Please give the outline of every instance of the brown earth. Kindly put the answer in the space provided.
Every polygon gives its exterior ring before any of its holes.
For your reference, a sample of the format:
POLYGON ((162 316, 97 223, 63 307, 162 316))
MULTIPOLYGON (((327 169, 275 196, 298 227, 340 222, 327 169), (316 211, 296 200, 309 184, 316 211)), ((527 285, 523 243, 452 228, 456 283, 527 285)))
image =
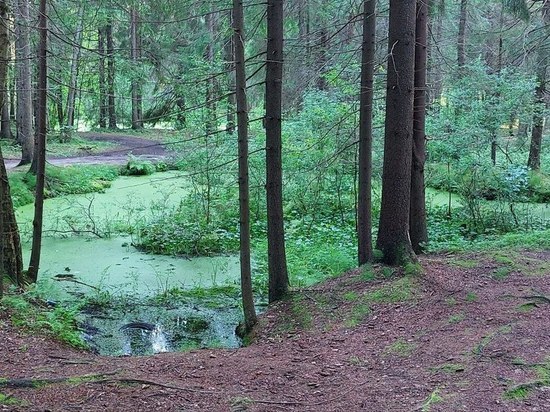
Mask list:
POLYGON ((288 300, 273 306, 262 318, 252 345, 236 350, 209 349, 142 357, 105 357, 67 348, 49 338, 27 335, 11 326, 8 314, 0 315, 0 389, 1 410, 20 411, 377 411, 550 411, 550 250, 540 251, 509 251, 464 255, 433 255, 422 258, 423 275, 392 273, 390 268, 376 266, 371 270, 356 270, 306 290, 295 291, 288 300))
MULTIPOLYGON (((67 166, 77 164, 109 164, 122 165, 127 163, 129 155, 139 156, 142 160, 159 161, 164 160, 169 153, 161 142, 137 136, 133 136, 116 133, 97 133, 89 132, 87 133, 79 133, 79 136, 89 141, 102 141, 114 143, 116 146, 109 150, 94 154, 87 154, 85 151, 77 156, 67 157, 47 156, 47 162, 57 166, 67 166)), ((6 168, 10 169, 16 167, 20 159, 5 159, 6 168)))

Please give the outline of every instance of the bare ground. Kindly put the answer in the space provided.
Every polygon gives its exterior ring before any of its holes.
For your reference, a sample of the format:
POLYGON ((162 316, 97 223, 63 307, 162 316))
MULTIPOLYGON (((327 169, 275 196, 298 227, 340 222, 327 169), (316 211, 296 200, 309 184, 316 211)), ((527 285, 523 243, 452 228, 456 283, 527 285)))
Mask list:
MULTIPOLYGON (((116 146, 109 150, 94 154, 89 154, 84 151, 77 156, 67 157, 47 157, 47 162, 57 166, 65 166, 77 164, 107 164, 124 165, 128 160, 128 155, 138 156, 145 160, 157 161, 164 160, 169 153, 161 142, 137 136, 133 136, 116 133, 99 133, 87 132, 89 133, 78 133, 83 138, 90 141, 102 141, 114 143, 116 146)), ((21 159, 5 159, 6 168, 10 169, 16 167, 21 159)))
POLYGON ((433 255, 422 258, 423 275, 407 276, 376 265, 372 272, 355 270, 307 290, 296 291, 288 300, 273 306, 262 318, 252 345, 236 350, 199 350, 186 353, 169 353, 146 357, 104 357, 67 348, 47 338, 27 335, 11 326, 8 315, 0 315, 0 393, 9 396, 0 401, 0 410, 53 411, 438 411, 550 411, 550 250, 542 251, 510 251, 465 255, 433 255))

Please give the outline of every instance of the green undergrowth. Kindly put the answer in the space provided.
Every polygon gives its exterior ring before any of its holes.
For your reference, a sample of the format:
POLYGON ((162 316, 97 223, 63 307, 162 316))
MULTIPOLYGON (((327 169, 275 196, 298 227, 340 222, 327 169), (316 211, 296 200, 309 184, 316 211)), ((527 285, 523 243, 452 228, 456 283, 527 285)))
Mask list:
POLYGON ((510 400, 523 400, 529 397, 532 392, 537 389, 550 387, 550 358, 547 358, 543 363, 531 365, 522 365, 517 362, 515 363, 521 366, 525 366, 532 370, 537 378, 531 381, 518 384, 510 388, 504 392, 504 398, 510 400))
POLYGON ((0 303, 0 309, 8 311, 10 319, 13 325, 24 330, 46 334, 64 343, 76 348, 87 348, 87 345, 81 336, 80 332, 77 327, 76 318, 78 312, 78 308, 72 308, 61 306, 56 306, 52 308, 40 305, 28 294, 11 294, 3 297, 0 303))
POLYGON ((297 289, 290 294, 286 301, 287 310, 283 312, 278 329, 282 332, 317 329, 323 330, 341 327, 354 328, 365 322, 376 310, 380 306, 413 301, 420 298, 420 293, 417 274, 405 274, 405 269, 392 268, 392 273, 397 271, 389 278, 385 266, 378 266, 365 265, 359 271, 349 272, 340 279, 330 282, 335 282, 330 292, 324 290, 320 282, 321 290, 317 291, 310 291, 306 289, 297 289))
MULTIPOLYGON (((113 166, 97 165, 79 165, 65 167, 47 166, 46 171, 46 178, 45 197, 48 198, 71 194, 81 194, 104 191, 119 174, 118 168, 113 166)), ((9 174, 9 178, 12 197, 15 208, 35 201, 33 192, 36 184, 36 178, 32 174, 18 171, 9 174)))

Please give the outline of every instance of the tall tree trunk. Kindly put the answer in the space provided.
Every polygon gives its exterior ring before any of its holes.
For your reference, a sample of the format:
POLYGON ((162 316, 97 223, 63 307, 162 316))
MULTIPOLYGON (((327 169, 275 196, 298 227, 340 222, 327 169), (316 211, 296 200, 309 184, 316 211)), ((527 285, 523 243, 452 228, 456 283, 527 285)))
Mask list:
POLYGON ((11 129, 10 111, 9 96, 7 90, 3 94, 3 103, 1 111, 0 132, 0 137, 4 139, 13 139, 13 135, 11 129))
POLYGON ((443 33, 443 16, 445 8, 445 0, 436 0, 436 4, 430 7, 433 12, 433 17, 428 16, 428 32, 433 34, 428 40, 428 66, 428 75, 427 73, 429 87, 426 98, 428 106, 436 102, 440 102, 443 88, 443 79, 442 68, 443 64, 441 56, 442 51, 440 47, 442 43, 443 33))
POLYGON ((105 27, 105 32, 107 52, 107 87, 108 109, 108 121, 110 129, 116 129, 117 127, 116 105, 115 100, 115 55, 112 28, 112 24, 109 22, 105 27))
POLYGON ((374 63, 376 47, 376 0, 364 0, 364 7, 363 37, 362 50, 360 113, 359 138, 359 151, 358 166, 359 172, 358 189, 358 225, 357 229, 358 235, 358 264, 362 265, 372 260, 373 256, 372 237, 372 130, 374 83, 374 63))
POLYGON ((317 80, 316 85, 319 90, 323 91, 327 90, 328 86, 325 76, 327 69, 327 65, 328 61, 327 52, 329 45, 329 37, 328 32, 326 28, 322 28, 320 34, 318 48, 319 46, 319 50, 317 60, 317 80))
MULTIPOLYGON (((533 125, 529 155, 527 165, 533 170, 540 170, 541 162, 541 153, 545 115, 544 114, 548 104, 545 100, 548 67, 550 58, 550 52, 547 47, 543 45, 539 45, 538 49, 537 64, 537 72, 536 79, 537 85, 535 91, 535 97, 537 105, 533 118, 533 125)), ((550 34, 550 0, 546 0, 541 9, 543 26, 546 34, 543 38, 547 39, 550 34)))
MULTIPOLYGON (((18 228, 15 217, 8 178, 3 156, 0 148, 0 277, 6 274, 12 278, 16 284, 22 285, 21 275, 23 267, 22 263, 21 246, 18 228)), ((6 1, 2 0, 0 3, 0 89, 5 89, 7 80, 7 70, 9 58, 9 49, 8 6, 6 1)), ((0 93, 0 106, 8 103, 5 99, 6 93, 0 93)), ((0 297, 2 289, 2 284, 0 281, 0 297)))
POLYGON ((267 51, 266 74, 265 106, 266 112, 265 122, 266 134, 266 179, 267 213, 268 264, 269 280, 269 302, 280 300, 287 293, 289 284, 286 260, 283 213, 282 174, 282 140, 281 136, 282 116, 282 108, 283 44, 283 0, 267 0, 267 51))
POLYGON ((22 156, 20 165, 28 164, 32 162, 34 154, 34 146, 35 142, 33 130, 33 107, 32 84, 32 76, 31 67, 32 59, 29 36, 29 29, 31 26, 31 22, 29 14, 29 0, 16 0, 15 23, 16 76, 17 99, 16 103, 17 107, 16 113, 17 119, 17 140, 22 149, 22 156))
POLYGON ((412 158, 414 82, 415 28, 415 18, 416 4, 412 1, 390 0, 389 23, 389 41, 384 151, 382 190, 382 201, 377 244, 377 248, 382 251, 384 261, 389 264, 403 264, 415 258, 409 235, 409 220, 412 158))
POLYGON ((209 40, 204 55, 205 59, 208 64, 210 73, 206 88, 205 102, 206 112, 206 117, 205 122, 207 135, 212 133, 217 127, 216 104, 215 94, 216 82, 215 78, 212 74, 214 67, 214 43, 216 35, 215 33, 214 14, 209 12, 205 17, 206 28, 209 35, 209 40))
POLYGON ((467 16, 468 0, 461 0, 460 7, 459 25, 457 41, 457 61, 459 69, 459 75, 464 75, 464 68, 466 60, 465 52, 466 40, 466 30, 467 16))
POLYGON ((98 49, 99 61, 98 72, 99 94, 99 127, 103 129, 107 127, 108 112, 107 93, 105 65, 105 27, 100 27, 98 30, 98 49))
POLYGON ((38 68, 39 72, 38 85, 38 107, 37 136, 36 176, 35 197, 35 201, 32 244, 30 261, 28 271, 29 280, 34 283, 37 281, 41 253, 44 195, 45 173, 46 132, 47 104, 47 37, 48 29, 47 0, 41 0, 39 8, 39 31, 40 35, 39 46, 38 68))
POLYGON ((67 104, 66 117, 67 121, 66 125, 70 127, 74 127, 75 113, 75 103, 77 88, 78 69, 81 52, 82 35, 83 31, 84 17, 84 2, 79 5, 77 26, 74 38, 70 72, 69 87, 67 99, 67 104))
POLYGON ((139 41, 139 18, 137 9, 133 8, 130 11, 130 32, 131 54, 131 58, 133 65, 134 72, 132 75, 131 89, 132 99, 132 129, 139 129, 143 127, 143 123, 141 117, 141 80, 138 75, 140 54, 139 41))
MULTIPOLYGON (((227 121, 226 130, 229 135, 233 134, 235 126, 236 91, 236 77, 234 57, 236 55, 235 50, 235 36, 234 34, 228 38, 224 46, 224 56, 226 72, 228 73, 227 83, 228 89, 226 120, 227 121)), ((233 17, 234 9, 233 12, 229 14, 229 22, 234 28, 233 21, 233 17)))
POLYGON ((426 209, 425 200, 425 189, 424 168, 426 157, 426 138, 425 134, 426 114, 426 97, 427 57, 427 31, 429 0, 417 0, 416 21, 416 36, 414 76, 415 87, 414 91, 413 136, 411 181, 411 197, 409 223, 410 221, 410 236, 413 249, 416 253, 422 253, 424 244, 428 241, 426 209))
POLYGON ((248 146, 248 107, 246 89, 245 57, 244 44, 245 40, 244 33, 243 0, 233 0, 233 17, 232 21, 234 32, 233 44, 235 71, 237 115, 238 129, 239 177, 240 233, 240 255, 241 287, 244 318, 244 325, 245 333, 250 332, 257 321, 252 288, 251 273, 250 228, 249 183, 248 146))

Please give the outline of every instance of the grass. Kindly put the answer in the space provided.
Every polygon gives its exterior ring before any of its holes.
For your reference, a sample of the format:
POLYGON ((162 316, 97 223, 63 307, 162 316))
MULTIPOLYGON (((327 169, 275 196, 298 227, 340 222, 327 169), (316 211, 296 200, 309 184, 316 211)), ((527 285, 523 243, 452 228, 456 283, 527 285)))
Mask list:
POLYGON ((457 313, 459 314, 452 315, 447 319, 448 323, 453 324, 459 323, 465 319, 465 314, 463 313, 457 313))
POLYGON ((365 301, 375 303, 395 303, 413 300, 417 296, 417 292, 415 282, 411 277, 406 276, 393 281, 375 290, 366 293, 364 296, 365 301))
POLYGON ((76 348, 87 348, 88 346, 82 338, 80 333, 76 326, 76 317, 78 312, 77 308, 69 308, 58 306, 52 309, 48 308, 44 308, 34 305, 28 295, 10 295, 4 297, 0 302, 0 309, 9 311, 11 315, 10 318, 13 325, 34 332, 45 333, 64 343, 76 348))
POLYGON ((493 278, 500 280, 504 279, 510 275, 513 271, 513 269, 507 266, 505 266, 496 269, 493 274, 493 278))
POLYGON ((396 355, 402 357, 407 357, 411 355, 416 348, 416 344, 405 341, 402 337, 396 341, 385 347, 384 354, 389 355, 396 355))
POLYGON ((477 301, 478 299, 478 297, 476 293, 472 292, 468 292, 466 296, 466 301, 472 303, 477 301))
POLYGON ((9 406, 17 406, 24 407, 28 405, 27 401, 21 400, 19 399, 10 395, 7 395, 3 393, 0 393, 0 405, 9 406))
POLYGON ((423 412, 428 412, 430 411, 432 406, 443 401, 443 397, 440 395, 440 391, 441 390, 437 389, 431 393, 423 404, 421 410, 423 412))
POLYGON ((361 303, 352 307, 350 311, 349 317, 344 321, 344 325, 350 328, 355 327, 362 323, 365 319, 367 317, 370 315, 371 311, 370 307, 367 304, 361 303))
POLYGON ((472 269, 477 267, 480 263, 476 260, 472 259, 452 259, 450 263, 455 266, 462 268, 472 269))
MULTIPOLYGON (((104 191, 119 174, 118 168, 113 166, 93 165, 80 165, 63 167, 47 166, 46 171, 46 183, 45 196, 48 198, 56 197, 68 194, 83 194, 104 191)), ((9 174, 10 185, 13 202, 15 207, 21 206, 34 202, 34 197, 33 193, 36 182, 35 176, 28 173, 18 171, 9 174)))

